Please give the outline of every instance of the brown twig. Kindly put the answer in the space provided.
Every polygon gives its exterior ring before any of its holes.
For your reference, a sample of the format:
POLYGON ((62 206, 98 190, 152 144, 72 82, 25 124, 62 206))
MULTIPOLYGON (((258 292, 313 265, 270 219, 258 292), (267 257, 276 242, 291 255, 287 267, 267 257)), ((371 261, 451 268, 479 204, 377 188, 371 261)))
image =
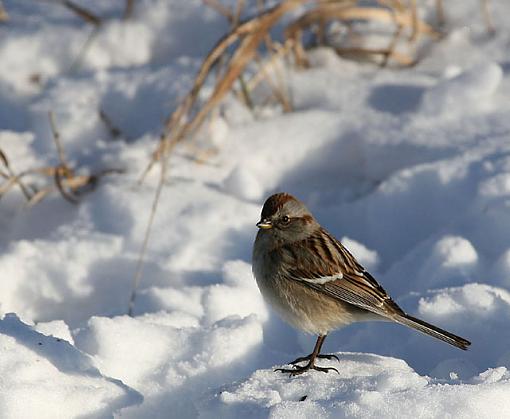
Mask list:
POLYGON ((20 176, 15 174, 10 164, 6 154, 0 149, 0 159, 7 171, 7 173, 2 172, 2 176, 8 180, 0 186, 0 198, 11 189, 14 185, 18 185, 26 199, 29 200, 31 197, 31 195, 27 188, 22 181, 20 176))
POLYGON ((81 6, 76 4, 69 0, 60 0, 60 4, 61 4, 69 9, 83 20, 96 26, 98 26, 102 23, 102 19, 98 16, 93 13, 89 10, 81 6))
POLYGON ((121 136, 122 136, 122 131, 113 123, 111 119, 102 108, 100 109, 99 110, 99 116, 101 120, 110 133, 111 137, 115 139, 121 136))
POLYGON ((77 204, 79 200, 66 190, 63 184, 63 180, 72 178, 74 175, 72 170, 67 163, 63 147, 61 141, 60 133, 56 125, 55 116, 53 110, 48 113, 52 135, 56 148, 60 164, 55 169, 53 177, 58 190, 64 199, 71 203, 77 204))
POLYGON ((53 111, 49 111, 48 114, 52 135, 59 159, 61 167, 68 168, 66 161, 64 150, 61 143, 61 137, 56 125, 55 116, 53 111))
POLYGON ((204 4, 216 10, 217 12, 225 17, 231 22, 234 20, 234 16, 232 11, 227 7, 217 0, 202 0, 204 4))
POLYGON ((0 1, 0 22, 6 22, 9 18, 9 16, 5 9, 1 0, 0 1))
POLYGON ((128 306, 128 314, 131 318, 134 313, 134 308, 138 290, 141 281, 144 263, 150 237, 150 235, 154 221, 156 212, 162 193, 165 177, 166 179, 167 163, 167 156, 163 156, 164 161, 161 164, 160 171, 160 175, 155 194, 152 204, 146 229, 144 234, 144 238, 137 262, 135 272, 133 279, 133 284, 128 306))
POLYGON ((437 25, 441 27, 445 24, 445 14, 444 9, 443 0, 436 0, 435 3, 437 25))
POLYGON ((481 0, 481 3, 482 11, 485 23, 487 27, 487 31, 491 34, 494 34, 496 31, 494 26, 492 22, 492 19, 490 9, 490 4, 489 0, 481 0))
MULTIPOLYGON (((395 2, 395 9, 389 9, 378 7, 362 7, 348 6, 343 3, 319 3, 316 7, 305 13, 299 18, 288 26, 285 31, 285 37, 289 40, 293 40, 295 58, 298 65, 306 66, 307 62, 306 55, 301 40, 303 31, 308 28, 317 23, 325 20, 334 20, 345 22, 356 20, 375 21, 379 21, 385 23, 392 23, 403 28, 411 28, 415 27, 416 33, 428 35, 433 38, 439 38, 439 33, 434 30, 431 26, 416 17, 407 9, 398 7, 395 2)), ((337 50, 347 50, 350 48, 340 47, 336 47, 337 50)), ((392 58, 398 55, 394 50, 392 58)), ((414 60, 403 60, 406 61, 414 62, 414 60)))
POLYGON ((72 74, 79 68, 82 62, 84 57, 88 51, 94 40, 99 33, 101 26, 95 26, 89 34, 86 39, 79 51, 79 52, 69 67, 68 72, 72 74))
MULTIPOLYGON (((410 43, 415 43, 418 38, 419 34, 418 25, 419 20, 416 0, 410 0, 411 25, 411 33, 409 39, 410 43)), ((399 27, 399 31, 401 31, 401 27, 399 27)))
POLYGON ((383 60, 381 63, 381 67, 385 67, 388 63, 390 58, 391 58, 395 55, 395 51, 397 44, 402 32, 403 28, 401 25, 397 25, 397 27, 390 43, 387 49, 387 53, 383 55, 383 60))
POLYGON ((123 14, 123 20, 127 20, 128 19, 132 16, 134 9, 135 0, 125 0, 125 6, 123 14))

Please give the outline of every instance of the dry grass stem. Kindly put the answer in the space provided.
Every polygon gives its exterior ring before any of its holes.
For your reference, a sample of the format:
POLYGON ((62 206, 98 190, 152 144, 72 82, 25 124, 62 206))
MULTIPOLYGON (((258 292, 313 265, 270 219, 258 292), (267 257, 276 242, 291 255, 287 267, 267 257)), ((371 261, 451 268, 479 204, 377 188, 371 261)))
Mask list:
POLYGON ((134 10, 135 0, 125 0, 125 6, 123 14, 123 19, 126 20, 130 18, 131 18, 132 15, 134 10))
POLYGON ((68 0, 61 0, 59 3, 66 7, 86 22, 98 26, 102 23, 102 19, 87 9, 68 0))
MULTIPOLYGON (((415 43, 417 40, 419 35, 418 26, 418 22, 419 22, 417 6, 416 0, 410 0, 411 20, 412 21, 411 28, 412 28, 411 33, 409 40, 411 43, 415 43)), ((402 26, 399 26, 399 30, 401 30, 402 26)))
POLYGON ((57 151, 60 163, 62 167, 68 167, 66 161, 64 150, 61 143, 61 137, 56 125, 55 116, 53 111, 49 111, 48 115, 53 138, 57 151))
POLYGON ((79 195, 87 191, 93 190, 101 178, 106 175, 122 173, 124 171, 117 169, 107 169, 91 175, 76 175, 74 170, 67 162, 63 146, 61 140, 61 136, 56 123, 54 112, 49 112, 49 121, 52 135, 55 145, 59 162, 58 166, 52 166, 29 169, 18 174, 14 173, 9 160, 5 152, 0 149, 0 162, 6 170, 0 170, 0 177, 5 180, 0 186, 0 199, 15 186, 18 185, 27 201, 26 205, 31 207, 53 192, 58 191, 65 200, 74 204, 78 203, 79 195), (39 189, 31 185, 26 186, 22 179, 27 178, 49 178, 53 180, 53 185, 47 185, 39 189))
POLYGON ((230 22, 234 20, 234 16, 233 13, 230 8, 227 7, 217 0, 202 0, 204 4, 212 8, 229 20, 230 22))
POLYGON ((259 15, 240 24, 234 28, 217 43, 206 57, 203 62, 190 91, 185 97, 177 108, 167 120, 159 147, 157 148, 149 165, 142 176, 142 181, 157 160, 171 151, 175 145, 196 129, 210 112, 230 90, 233 85, 256 54, 257 48, 269 29, 285 14, 309 0, 288 0, 259 15), (237 48, 226 64, 226 68, 216 83, 213 92, 196 114, 192 115, 192 109, 209 74, 214 66, 224 54, 228 47, 235 43, 239 41, 237 48))
POLYGON ((112 138, 116 139, 121 136, 123 136, 122 131, 116 126, 108 115, 103 109, 99 109, 99 116, 101 120, 107 129, 110 134, 112 138))
MULTIPOLYGON (((345 24, 354 21, 375 21, 388 24, 393 24, 399 36, 393 38, 388 49, 382 53, 389 58, 395 58, 399 64, 408 63, 413 64, 415 60, 395 51, 397 40, 404 28, 411 30, 410 41, 415 42, 419 35, 426 35, 435 39, 439 39, 439 33, 429 25, 418 18, 413 2, 410 7, 404 7, 400 2, 390 1, 380 2, 389 8, 352 6, 352 2, 332 3, 327 2, 319 4, 307 12, 287 27, 285 33, 286 39, 294 40, 294 54, 297 65, 307 66, 308 62, 304 48, 301 40, 303 32, 318 23, 324 26, 326 22, 337 21, 345 24)), ((334 47, 338 51, 354 50, 360 53, 364 51, 370 54, 374 53, 374 48, 348 47, 338 45, 334 47)))
POLYGON ((8 20, 9 18, 9 16, 4 7, 1 1, 0 2, 0 22, 4 22, 8 20))
POLYGON ((157 185, 155 195, 152 204, 147 225, 144 236, 144 238, 136 265, 131 292, 129 300, 127 313, 131 318, 134 313, 134 308, 138 289, 141 281, 145 257, 147 250, 151 232, 157 208, 162 192, 167 169, 167 162, 165 156, 165 161, 162 162, 161 167, 159 181, 157 185))
POLYGON ((99 34, 100 26, 95 26, 89 34, 86 39, 79 51, 77 55, 69 67, 68 72, 72 74, 79 69, 84 58, 90 47, 98 34, 99 34))
POLYGON ((491 34, 494 34, 496 31, 494 26, 492 20, 490 9, 490 4, 489 0, 481 0, 482 13, 484 18, 485 23, 487 27, 487 31, 491 34))
POLYGON ((28 189, 22 181, 20 176, 15 174, 12 168, 5 152, 0 149, 0 159, 6 170, 6 172, 1 172, 2 177, 7 180, 0 186, 0 198, 2 198, 13 186, 18 185, 23 194, 28 201, 31 197, 31 194, 28 189))
POLYGON ((437 25, 441 27, 445 24, 445 13, 444 9, 443 0, 436 0, 435 3, 437 25))

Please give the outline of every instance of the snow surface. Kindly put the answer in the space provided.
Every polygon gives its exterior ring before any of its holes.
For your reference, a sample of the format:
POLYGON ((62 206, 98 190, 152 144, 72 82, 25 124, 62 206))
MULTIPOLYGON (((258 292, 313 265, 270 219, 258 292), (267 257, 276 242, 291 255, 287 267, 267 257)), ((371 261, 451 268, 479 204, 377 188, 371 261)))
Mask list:
MULTIPOLYGON (((0 26, 0 145, 16 173, 58 163, 48 123, 47 110, 54 110, 68 160, 85 174, 106 168, 125 169, 123 174, 108 176, 76 206, 54 193, 29 210, 20 191, 14 188, 0 201, 0 417, 5 418, 150 418, 294 418, 317 417, 510 418, 510 81, 508 0, 491 0, 496 34, 487 35, 476 0, 445 1, 448 34, 441 42, 428 45, 418 66, 406 70, 384 69, 340 59, 327 48, 314 51, 308 71, 282 70, 296 111, 284 115, 276 106, 266 106, 253 114, 234 98, 228 98, 216 118, 204 126, 197 141, 215 147, 203 164, 193 161, 193 150, 184 146, 175 151, 150 240, 134 317, 126 316, 133 276, 158 176, 154 170, 142 186, 136 183, 158 141, 162 123, 188 89, 203 56, 227 28, 227 21, 200 1, 140 0, 130 22, 119 21, 123 2, 86 1, 82 3, 107 19, 79 63, 75 59, 93 29, 63 7, 45 2, 5 0, 10 20, 0 26), (325 351, 336 353, 341 361, 329 361, 340 373, 308 373, 292 379, 272 369, 311 351, 315 338, 291 329, 265 307, 250 271, 251 248, 262 203, 267 195, 283 189, 304 200, 322 224, 345 243, 405 310, 473 341, 466 353, 395 324, 369 323, 354 325, 333 333, 325 342, 325 351), (101 108, 123 133, 113 139, 98 115, 101 108)), ((421 7, 432 16, 431 1, 421 7)))

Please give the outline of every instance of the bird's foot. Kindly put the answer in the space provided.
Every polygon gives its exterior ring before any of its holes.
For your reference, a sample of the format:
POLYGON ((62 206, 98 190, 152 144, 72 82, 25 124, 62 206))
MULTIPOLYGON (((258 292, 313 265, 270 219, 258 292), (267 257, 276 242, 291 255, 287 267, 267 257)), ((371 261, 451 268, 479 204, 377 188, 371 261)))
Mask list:
POLYGON ((330 371, 334 371, 338 373, 339 375, 339 371, 335 368, 331 367, 320 367, 310 363, 306 365, 301 367, 301 366, 294 365, 293 369, 278 368, 274 370, 277 372, 288 373, 292 376, 294 376, 302 374, 307 371, 312 369, 315 370, 327 373, 330 371))
MULTIPOLYGON (((320 354, 316 356, 318 357, 316 358, 322 359, 326 359, 330 360, 335 359, 339 362, 339 357, 333 354, 320 354)), ((306 361, 310 361, 312 354, 310 354, 310 355, 302 357, 300 357, 289 363, 289 364, 293 365, 306 361)))

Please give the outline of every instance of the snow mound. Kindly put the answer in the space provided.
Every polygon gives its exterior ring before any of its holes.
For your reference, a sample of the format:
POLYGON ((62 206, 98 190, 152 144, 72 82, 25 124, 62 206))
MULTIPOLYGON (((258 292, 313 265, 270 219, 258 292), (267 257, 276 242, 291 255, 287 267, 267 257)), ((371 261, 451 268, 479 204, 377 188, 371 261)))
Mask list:
POLYGON ((125 407, 142 403, 144 397, 118 380, 103 375, 93 365, 91 358, 78 350, 65 340, 45 335, 24 323, 15 314, 7 314, 0 322, 0 344, 2 351, 0 362, 0 369, 2 377, 0 388, 2 395, 0 402, 1 417, 10 418, 32 417, 45 418, 60 418, 87 415, 95 417, 111 417, 113 413, 125 407))
POLYGON ((495 93, 502 79, 503 72, 500 66, 495 63, 484 63, 468 70, 462 72, 454 77, 440 81, 436 85, 425 92, 422 105, 424 112, 436 115, 440 115, 445 113, 466 112, 485 108, 490 101, 491 96, 495 93))
POLYGON ((342 417, 365 418, 396 417, 429 417, 434 418, 445 417, 496 417, 510 409, 510 401, 501 397, 510 390, 510 372, 504 367, 486 370, 468 383, 447 383, 419 376, 404 361, 369 354, 349 353, 336 353, 340 360, 335 366, 340 373, 311 374, 290 378, 270 370, 259 370, 244 382, 234 384, 211 396, 201 407, 199 418, 260 418, 264 417, 285 418, 305 418, 312 417, 323 418, 342 417))

